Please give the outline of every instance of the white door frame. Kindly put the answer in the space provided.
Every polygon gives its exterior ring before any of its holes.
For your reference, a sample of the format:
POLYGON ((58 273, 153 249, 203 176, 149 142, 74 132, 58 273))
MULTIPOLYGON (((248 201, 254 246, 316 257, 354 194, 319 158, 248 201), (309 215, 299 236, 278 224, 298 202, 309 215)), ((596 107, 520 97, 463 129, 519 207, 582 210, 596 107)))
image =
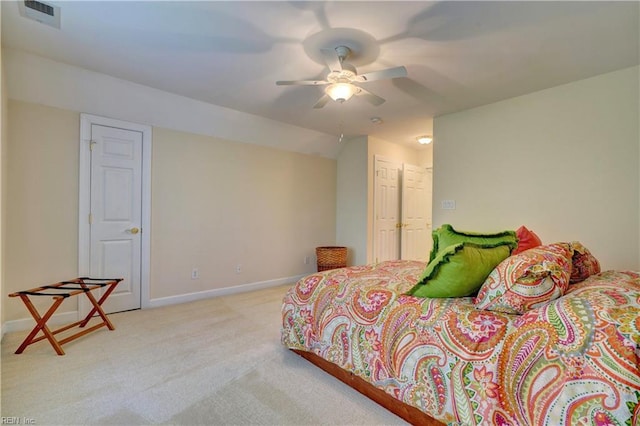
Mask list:
MULTIPOLYGON (((141 309, 150 308, 150 290, 149 286, 150 278, 151 192, 151 164, 152 130, 151 126, 103 117, 89 114, 81 113, 80 118, 80 143, 79 158, 80 162, 79 177, 79 229, 78 254, 79 276, 89 276, 90 266, 90 226, 89 221, 91 185, 91 154, 90 150, 91 136, 91 126, 94 124, 142 132, 142 186, 141 255, 141 309)), ((78 315, 80 316, 81 310, 79 306, 78 315)))

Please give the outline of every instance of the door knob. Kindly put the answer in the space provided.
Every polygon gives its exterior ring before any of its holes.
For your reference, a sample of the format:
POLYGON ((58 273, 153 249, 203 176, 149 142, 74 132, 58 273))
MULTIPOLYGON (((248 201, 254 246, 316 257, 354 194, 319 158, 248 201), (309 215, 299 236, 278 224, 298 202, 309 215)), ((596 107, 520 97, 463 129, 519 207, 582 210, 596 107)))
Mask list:
POLYGON ((129 233, 134 234, 134 235, 140 232, 140 229, 136 227, 132 227, 134 228, 128 229, 129 233))

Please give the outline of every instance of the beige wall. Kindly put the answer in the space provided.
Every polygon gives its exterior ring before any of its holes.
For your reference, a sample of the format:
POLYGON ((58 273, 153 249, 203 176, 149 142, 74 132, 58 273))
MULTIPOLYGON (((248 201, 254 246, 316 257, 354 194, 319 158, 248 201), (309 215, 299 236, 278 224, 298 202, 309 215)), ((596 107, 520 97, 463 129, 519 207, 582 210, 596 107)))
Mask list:
MULTIPOLYGON (((6 226, 4 231, 6 240, 4 294, 40 285, 76 277, 78 272, 78 172, 79 114, 74 112, 9 100, 8 118, 10 125, 8 131, 6 203, 6 226)), ((5 319, 29 318, 28 313, 18 298, 11 298, 5 303, 5 319)), ((74 311, 78 305, 76 301, 62 305, 58 312, 74 311)), ((50 305, 50 300, 37 300, 39 306, 50 305)))
POLYGON ((151 299, 297 275, 315 271, 315 246, 335 243, 336 183, 336 164, 334 160, 158 128, 154 128, 152 170, 151 299), (199 268, 200 280, 190 280, 192 267, 199 268), (242 264, 242 273, 236 274, 237 264, 242 264), (309 264, 304 264, 304 256, 309 256, 309 264))
POLYGON ((345 141, 337 160, 337 199, 336 222, 336 244, 348 247, 347 265, 359 265, 367 263, 367 232, 368 228, 367 211, 368 205, 367 172, 367 137, 360 137, 345 141))
POLYGON ((537 233, 544 242, 581 240, 600 260, 605 269, 640 269, 639 238, 640 167, 639 106, 639 67, 633 67, 470 110, 436 118, 434 125, 434 225, 450 223, 459 229, 485 231, 514 229, 524 224, 537 233), (444 210, 439 207, 444 199, 456 200, 456 210, 444 210))
MULTIPOLYGON (((314 250, 317 245, 333 242, 335 235, 335 210, 336 164, 334 160, 155 127, 153 131, 152 181, 151 268, 150 292, 153 299, 300 275, 315 270, 314 250), (192 267, 200 268, 200 280, 190 280, 192 267), (235 266, 242 263, 242 274, 236 274, 235 266), (310 256, 310 264, 303 264, 304 256, 310 256)), ((4 293, 76 276, 78 271, 78 215, 79 113, 32 103, 9 100, 8 160, 6 218, 5 286, 4 293)), ((17 299, 5 301, 5 321, 28 318, 27 312, 17 299)), ((63 304, 59 312, 75 311, 77 301, 63 304)))

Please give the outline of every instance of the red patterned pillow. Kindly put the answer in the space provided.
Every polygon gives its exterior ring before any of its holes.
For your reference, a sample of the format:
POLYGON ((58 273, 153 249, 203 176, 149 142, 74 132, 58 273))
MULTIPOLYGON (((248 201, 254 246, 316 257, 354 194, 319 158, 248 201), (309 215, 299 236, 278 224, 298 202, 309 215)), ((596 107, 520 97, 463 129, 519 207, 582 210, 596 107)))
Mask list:
POLYGON ((516 249, 512 252, 512 255, 515 255, 532 248, 542 245, 540 238, 532 231, 528 229, 523 225, 516 230, 516 235, 518 239, 518 245, 516 249))
POLYGON ((556 243, 533 248, 514 256, 510 256, 498 265, 484 282, 474 302, 475 308, 517 314, 523 314, 529 310, 543 305, 563 295, 569 285, 569 280, 571 273, 572 250, 568 243, 556 243))
POLYGON ((591 252, 578 241, 574 241, 569 243, 573 252, 572 261, 572 270, 570 278, 570 283, 576 283, 584 280, 590 276, 601 272, 601 268, 599 262, 591 253, 591 252))

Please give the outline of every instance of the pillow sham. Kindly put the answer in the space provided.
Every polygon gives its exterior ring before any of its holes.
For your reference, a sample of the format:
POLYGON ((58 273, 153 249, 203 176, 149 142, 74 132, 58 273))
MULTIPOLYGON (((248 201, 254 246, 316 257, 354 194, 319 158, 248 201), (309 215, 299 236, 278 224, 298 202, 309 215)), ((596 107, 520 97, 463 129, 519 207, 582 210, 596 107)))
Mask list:
POLYGON ((491 247, 495 247, 501 245, 508 245, 510 252, 517 247, 517 237, 515 231, 506 231, 490 234, 462 231, 457 231, 449 224, 444 224, 432 232, 433 246, 430 256, 429 261, 433 261, 441 249, 445 249, 452 245, 460 243, 467 242, 481 245, 486 248, 491 247))
POLYGON ((474 303, 477 309, 496 311, 515 314, 522 314, 531 309, 539 307, 563 295, 569 285, 569 280, 571 273, 572 250, 568 243, 556 243, 536 247, 507 258, 494 269, 482 285, 474 303))
POLYGON ((475 294, 489 274, 498 264, 509 256, 510 246, 506 244, 495 246, 486 246, 465 242, 451 245, 439 253, 434 260, 429 263, 415 286, 405 294, 418 297, 439 298, 462 297, 475 294))
POLYGON ((516 230, 516 235, 518 239, 518 244, 516 248, 512 253, 512 255, 515 255, 532 248, 542 245, 540 238, 532 231, 527 228, 524 225, 516 230))
POLYGON ((572 269, 570 279, 570 283, 576 283, 584 280, 590 276, 601 272, 601 268, 598 260, 591 253, 591 252, 578 241, 574 241, 569 244, 573 252, 572 259, 572 269))

